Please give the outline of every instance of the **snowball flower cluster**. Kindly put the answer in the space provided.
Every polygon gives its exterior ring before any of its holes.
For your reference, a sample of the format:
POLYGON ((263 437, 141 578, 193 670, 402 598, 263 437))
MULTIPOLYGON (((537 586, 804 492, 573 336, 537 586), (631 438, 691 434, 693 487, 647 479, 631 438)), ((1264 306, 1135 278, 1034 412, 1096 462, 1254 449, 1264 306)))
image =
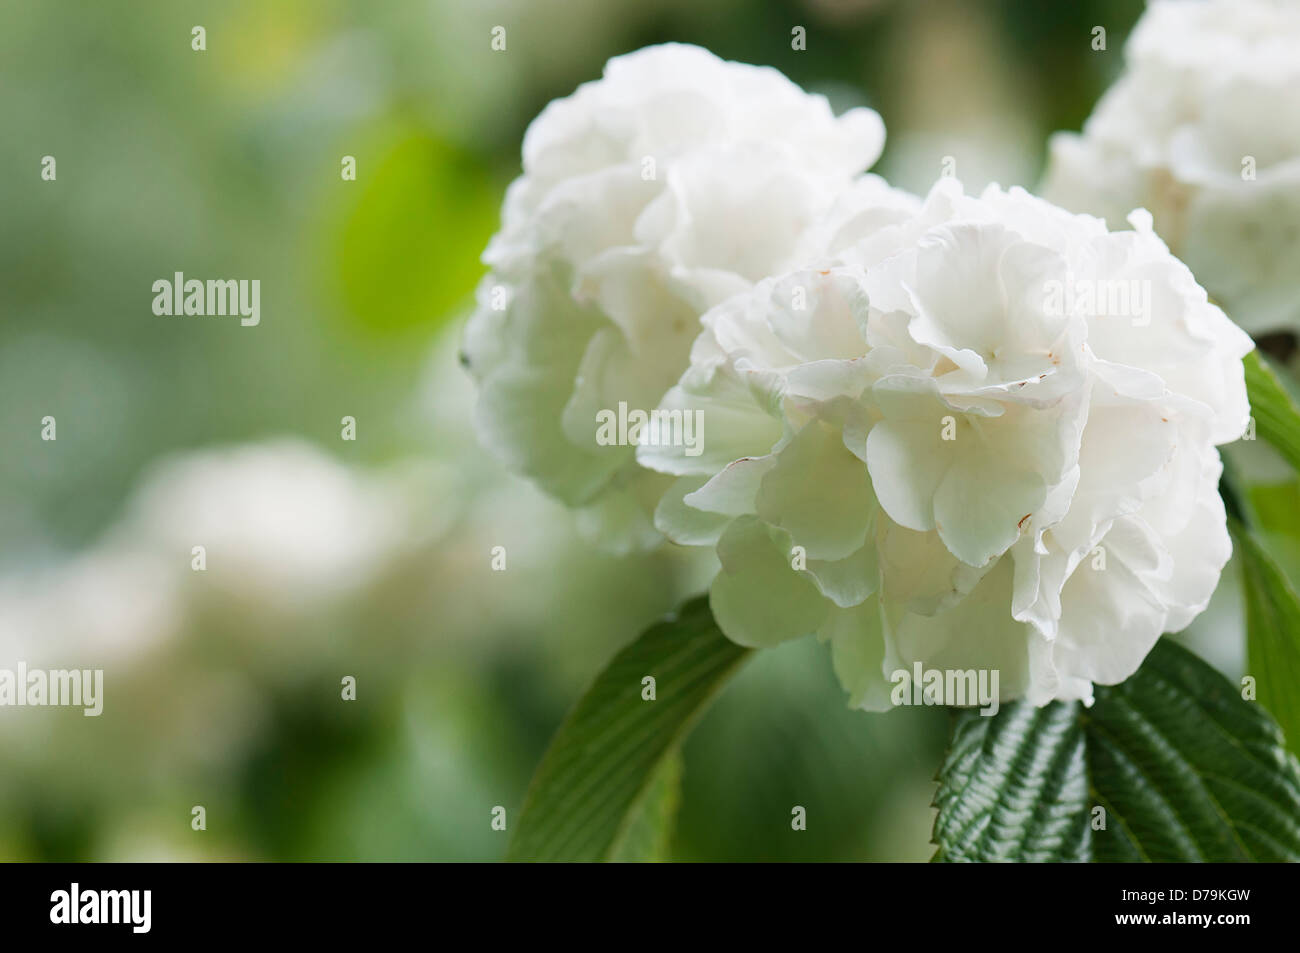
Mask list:
MULTIPOLYGON (((1093 684, 1115 684, 1132 674, 1163 632, 1181 630, 1207 605, 1231 550, 1218 483, 1222 468, 1217 446, 1240 437, 1249 418, 1241 359, 1253 346, 1155 232, 1151 214, 1137 210, 1122 231, 1014 189, 967 196, 957 181, 943 178, 923 201, 865 173, 884 144, 880 118, 861 108, 840 116, 772 70, 723 62, 696 48, 669 44, 610 61, 603 78, 548 106, 524 139, 524 174, 511 186, 463 353, 480 389, 477 424, 488 447, 582 515, 599 540, 623 550, 661 540, 715 548, 720 566, 709 595, 716 622, 733 641, 759 647, 814 633, 831 643, 835 668, 856 706, 883 710, 896 702, 897 673, 922 670, 995 672, 999 699, 1091 699, 1093 684), (698 421, 695 442, 670 440, 652 426, 604 440, 629 410, 666 421, 698 421)), ((1192 251, 1200 239, 1183 228, 1216 191, 1231 192, 1216 134, 1198 124, 1210 87, 1176 79, 1202 53, 1162 54, 1161 38, 1144 25, 1129 48, 1133 69, 1095 116, 1084 139, 1056 142, 1058 170, 1085 149, 1108 150, 1096 182, 1126 147, 1147 180, 1188 183, 1159 224, 1192 251), (1162 69, 1168 76, 1167 117, 1148 129, 1117 105, 1162 69)), ((1277 142, 1256 143, 1263 186, 1289 162, 1285 128, 1273 124, 1277 142)), ((1260 90, 1283 67, 1273 55, 1259 57, 1260 90)), ((1158 5, 1144 23, 1184 22, 1158 5)), ((1125 213, 1149 194, 1140 189, 1119 199, 1125 213)), ((1224 43, 1256 42, 1242 26, 1224 43)))
POLYGON ((1288 0, 1154 0, 1125 45, 1126 71, 1098 104, 1082 133, 1054 136, 1043 196, 1066 207, 1119 221, 1135 206, 1151 210, 1157 231, 1237 323, 1253 333, 1287 329, 1300 332, 1300 104, 1300 5, 1288 0))
POLYGON ((773 69, 726 62, 699 48, 675 44, 649 48, 609 61, 603 78, 548 106, 529 128, 523 146, 524 173, 508 190, 501 229, 483 256, 489 268, 464 342, 464 359, 481 388, 476 420, 486 445, 513 468, 580 512, 580 521, 610 548, 623 550, 660 541, 649 517, 665 481, 635 465, 635 440, 598 441, 597 415, 623 407, 648 412, 684 369, 704 311, 768 276, 798 266, 807 228, 830 211, 835 196, 876 160, 883 146, 884 128, 876 112, 856 108, 836 117, 824 97, 807 94, 773 69))
POLYGON ((686 373, 664 399, 663 408, 703 413, 709 440, 698 457, 666 444, 639 447, 642 465, 678 478, 656 510, 659 529, 681 544, 715 545, 722 566, 710 590, 714 616, 730 639, 758 647, 815 632, 832 645, 835 668, 856 706, 889 708, 893 673, 905 669, 996 670, 1002 698, 1090 700, 1093 683, 1115 684, 1133 673, 1163 632, 1180 630, 1206 606, 1231 549, 1217 483, 1222 467, 1216 445, 1241 436, 1248 413, 1241 358, 1252 346, 1153 232, 1149 215, 1133 213, 1130 230, 1110 232, 1100 219, 1073 215, 1017 189, 968 196, 947 178, 920 205, 873 187, 860 187, 813 231, 820 262, 764 281, 707 312, 686 373))

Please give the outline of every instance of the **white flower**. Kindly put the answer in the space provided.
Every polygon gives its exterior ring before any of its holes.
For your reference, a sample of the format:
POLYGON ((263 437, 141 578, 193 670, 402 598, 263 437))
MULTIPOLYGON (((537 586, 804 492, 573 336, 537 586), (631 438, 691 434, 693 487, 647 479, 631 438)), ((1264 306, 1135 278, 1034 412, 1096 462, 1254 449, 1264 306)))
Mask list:
POLYGON ((1286 0, 1209 0, 1202 2, 1155 0, 1139 21, 1125 48, 1126 70, 1098 104, 1081 135, 1059 133, 1053 139, 1043 196, 1067 207, 1117 220, 1138 205, 1151 210, 1157 231, 1235 321, 1252 333, 1283 329, 1300 330, 1300 100, 1300 5, 1286 0))
POLYGON ((417 471, 395 472, 381 476, 339 463, 327 454, 298 439, 286 438, 261 444, 240 445, 181 455, 158 464, 133 498, 121 531, 151 552, 178 554, 171 559, 190 578, 190 554, 195 544, 204 546, 205 582, 271 605, 294 609, 341 597, 369 583, 401 549, 417 542, 414 501, 425 488, 417 471), (415 481, 419 489, 403 491, 403 480, 415 481))
POLYGON ((132 495, 124 513, 93 546, 58 563, 0 576, 0 657, 52 664, 113 663, 148 659, 192 626, 199 595, 216 591, 235 595, 242 604, 303 615, 336 605, 366 585, 420 536, 411 527, 428 489, 423 485, 402 492, 415 475, 406 469, 375 474, 347 466, 300 440, 289 439, 181 454, 158 462, 132 495))
POLYGON ((885 131, 877 114, 857 108, 835 118, 825 98, 806 94, 774 69, 725 62, 696 47, 667 44, 612 59, 601 80, 583 85, 572 96, 551 103, 529 128, 523 147, 524 174, 511 185, 504 204, 502 228, 483 256, 492 271, 480 285, 478 308, 467 329, 463 353, 482 390, 477 415, 482 439, 494 453, 570 506, 583 507, 585 520, 610 547, 625 549, 659 540, 648 516, 664 480, 636 467, 633 446, 598 444, 596 414, 626 406, 648 412, 684 369, 703 311, 771 274, 797 267, 806 229, 830 207, 833 197, 879 156, 885 131))
POLYGON ((687 371, 662 404, 703 412, 711 438, 698 458, 668 446, 642 446, 641 463, 679 478, 655 514, 662 531, 682 544, 716 545, 722 566, 710 593, 717 622, 732 640, 757 647, 814 632, 832 643, 836 670, 857 705, 880 710, 890 704, 891 674, 920 662, 927 669, 998 670, 1001 697, 1091 699, 1091 683, 1113 684, 1133 673, 1162 632, 1184 628, 1209 600, 1231 548, 1216 484, 1222 467, 1215 445, 1240 436, 1248 414, 1241 358, 1252 346, 1151 230, 1149 218, 1135 212, 1132 231, 1109 232, 1099 219, 1072 215, 1016 188, 968 198, 951 178, 936 185, 918 213, 875 215, 876 226, 839 231, 851 244, 827 243, 823 266, 768 280, 707 313, 687 371), (1130 294, 1128 309, 1114 307, 1116 289, 1130 294))

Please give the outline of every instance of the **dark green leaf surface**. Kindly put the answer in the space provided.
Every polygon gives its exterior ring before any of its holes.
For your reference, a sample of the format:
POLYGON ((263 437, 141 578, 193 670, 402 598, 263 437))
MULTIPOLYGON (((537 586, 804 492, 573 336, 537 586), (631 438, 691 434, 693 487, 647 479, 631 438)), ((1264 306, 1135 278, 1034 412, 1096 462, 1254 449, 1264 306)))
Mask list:
POLYGON ((1084 822, 1088 794, 1082 729, 1075 704, 1055 703, 1040 709, 1026 704, 1005 705, 998 715, 986 717, 969 710, 957 716, 952 746, 941 771, 934 839, 940 848, 935 860, 1008 860, 1049 861, 1086 860, 1088 846, 1084 822))
POLYGON ((1186 650, 1163 638, 1134 676, 1117 686, 1097 686, 1094 707, 1057 703, 1040 710, 1021 702, 1005 706, 991 719, 969 710, 958 715, 952 748, 940 775, 935 832, 936 860, 1300 861, 1300 765, 1285 749, 1281 731, 1259 704, 1245 701, 1234 685, 1186 650), (1093 829, 1093 808, 1104 807, 1105 829, 1093 829), (1086 782, 1087 795, 1080 797, 1080 784, 1086 782))
POLYGON ((1203 861, 1300 860, 1300 767, 1287 751, 1277 726, 1259 704, 1243 700, 1239 689, 1191 653, 1166 639, 1160 642, 1134 677, 1114 687, 1098 688, 1096 705, 1084 714, 1090 779, 1097 802, 1108 809, 1108 830, 1092 833, 1096 860, 1203 861))
POLYGON ((687 603, 676 617, 655 625, 617 655, 601 673, 559 729, 533 779, 506 859, 514 861, 596 861, 614 858, 637 819, 632 816, 656 781, 656 771, 749 650, 727 640, 714 624, 706 597, 687 603), (656 678, 656 701, 642 700, 642 679, 647 675, 656 678))

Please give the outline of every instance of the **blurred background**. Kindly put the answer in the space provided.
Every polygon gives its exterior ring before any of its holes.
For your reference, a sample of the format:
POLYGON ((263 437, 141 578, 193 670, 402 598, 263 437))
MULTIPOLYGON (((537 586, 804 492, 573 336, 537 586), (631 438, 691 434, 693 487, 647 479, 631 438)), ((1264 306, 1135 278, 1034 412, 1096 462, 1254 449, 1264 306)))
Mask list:
MULTIPOLYGON (((506 840, 488 824, 496 804, 514 818, 549 735, 606 659, 654 619, 708 584, 708 554, 674 549, 614 560, 583 546, 566 511, 486 457, 472 434, 472 387, 456 363, 460 332, 528 121, 550 100, 597 76, 608 57, 664 40, 696 42, 727 58, 774 66, 842 108, 870 104, 883 115, 890 135, 879 171, 899 186, 926 191, 950 155, 966 186, 1036 184, 1051 130, 1077 129, 1120 66, 1122 41, 1141 10, 1138 0, 466 0, 143 0, 82 4, 8 0, 0 10, 0 541, 0 667, 104 668, 105 714, 88 719, 75 709, 0 709, 0 860, 497 860, 506 840), (174 274, 261 279, 261 323, 154 316, 152 282, 174 274), (489 49, 494 25, 507 26, 507 52, 489 49), (341 156, 356 156, 357 181, 340 179, 341 156), (340 702, 340 680, 357 678, 356 702, 340 702), (491 547, 507 548, 507 571, 491 571, 491 547), (793 26, 807 28, 807 51, 790 49, 793 26), (57 418, 57 441, 40 440, 43 417, 57 418), (191 51, 192 26, 206 28, 206 52, 191 51), (192 546, 206 547, 207 571, 192 571, 192 546), (191 830, 192 806, 206 807, 207 830, 191 830), (44 155, 57 158, 57 180, 40 179, 44 155), (342 417, 355 417, 357 440, 340 439, 342 417), (1091 49, 1095 25, 1107 28, 1107 51, 1091 49)), ((805 641, 761 654, 732 682, 689 741, 674 857, 690 860, 928 860, 932 786, 949 725, 941 710, 850 713, 824 647, 805 641), (791 805, 808 808, 807 832, 789 830, 791 805)), ((1229 668, 1239 649, 1209 646, 1229 668)))

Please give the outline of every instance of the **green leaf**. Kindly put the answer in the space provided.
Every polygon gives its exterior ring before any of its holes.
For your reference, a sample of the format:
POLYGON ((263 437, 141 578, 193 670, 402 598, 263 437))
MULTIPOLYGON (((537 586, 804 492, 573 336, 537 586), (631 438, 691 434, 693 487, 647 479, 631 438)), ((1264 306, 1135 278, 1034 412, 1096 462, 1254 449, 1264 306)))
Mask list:
POLYGON ((647 791, 664 778, 655 774, 730 675, 751 651, 726 639, 715 625, 706 597, 688 602, 675 617, 655 625, 613 658, 559 728, 532 781, 506 859, 514 861, 599 861, 615 856, 637 821, 630 816, 646 803, 647 791), (654 676, 656 699, 644 701, 642 678, 654 676))
POLYGON ((1255 422, 1256 436, 1269 442, 1296 470, 1300 471, 1300 410, 1274 373, 1256 350, 1244 357, 1245 378, 1252 416, 1255 422))
POLYGON ((401 126, 390 134, 397 140, 388 145, 375 142, 372 158, 361 152, 357 182, 344 188, 357 195, 343 222, 338 241, 336 264, 342 300, 352 321, 374 332, 389 332, 436 327, 466 304, 484 270, 478 258, 497 224, 499 190, 483 172, 481 158, 413 127, 401 126))
POLYGON ((1293 753, 1300 753, 1300 610, 1300 599, 1281 570, 1253 533, 1234 520, 1231 525, 1241 568, 1245 602, 1249 666, 1248 674, 1255 678, 1258 701, 1271 712, 1281 728, 1293 753))
POLYGON ((1092 709, 1077 703, 1056 703, 1039 710, 1023 702, 1006 705, 990 719, 968 710, 958 715, 951 752, 940 774, 935 831, 936 861, 1050 860, 1143 861, 1300 861, 1300 764, 1285 748, 1281 731, 1259 704, 1243 700, 1233 684, 1179 645, 1162 638, 1134 676, 1117 686, 1097 686, 1092 709), (1080 798, 1079 755, 1088 796, 1080 798), (1105 829, 1093 829, 1096 819, 1104 819, 1105 829))
MULTIPOLYGON (((1260 529, 1267 533, 1267 541, 1270 547, 1276 546, 1279 541, 1284 541, 1292 551, 1293 557, 1300 557, 1300 480, 1293 479, 1283 483, 1252 483, 1246 490, 1248 504, 1246 516, 1242 521, 1246 526, 1260 529)), ((1300 559, 1293 558, 1289 565, 1300 565, 1300 559)), ((1279 558, 1285 554, 1273 550, 1279 558)))
POLYGON ((642 797, 629 813, 623 831, 617 838, 609 854, 609 860, 617 862, 667 862, 670 858, 670 846, 681 797, 681 781, 683 762, 680 751, 673 749, 662 759, 642 797))
POLYGON ((977 860, 1069 861, 1089 859, 1086 826, 1078 822, 1086 814, 1088 790, 1085 766, 1083 730, 1074 705, 1055 703, 1042 708, 1020 703, 991 718, 967 711, 958 715, 951 747, 941 771, 934 839, 940 848, 934 860, 977 860))

